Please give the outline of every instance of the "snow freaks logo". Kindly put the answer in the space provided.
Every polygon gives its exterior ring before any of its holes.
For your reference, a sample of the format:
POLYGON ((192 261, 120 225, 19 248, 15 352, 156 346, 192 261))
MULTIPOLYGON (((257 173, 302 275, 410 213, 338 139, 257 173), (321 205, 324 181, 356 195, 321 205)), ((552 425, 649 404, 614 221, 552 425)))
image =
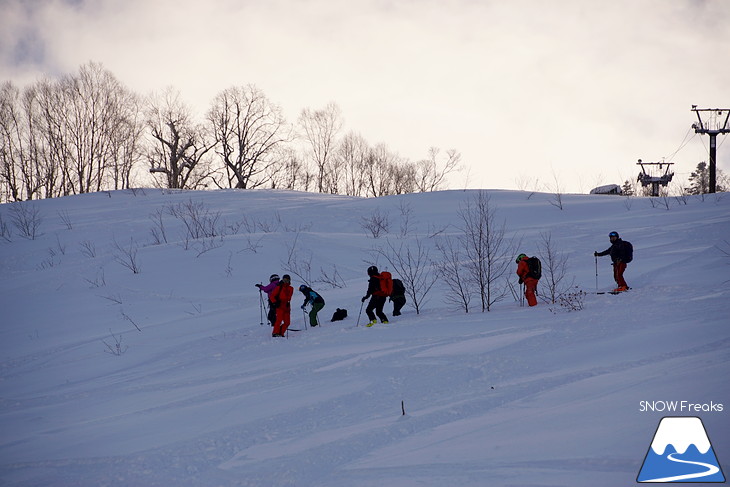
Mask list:
POLYGON ((722 483, 726 481, 701 419, 697 417, 665 417, 660 421, 637 478, 637 482, 658 483, 681 482, 722 483))

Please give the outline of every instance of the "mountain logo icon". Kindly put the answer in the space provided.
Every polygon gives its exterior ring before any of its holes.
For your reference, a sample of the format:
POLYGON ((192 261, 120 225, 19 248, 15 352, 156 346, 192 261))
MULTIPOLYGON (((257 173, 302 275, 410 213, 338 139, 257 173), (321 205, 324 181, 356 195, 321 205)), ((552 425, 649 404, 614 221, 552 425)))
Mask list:
POLYGON ((637 478, 637 482, 650 483, 689 482, 710 483, 722 483, 726 481, 706 431, 704 425, 699 417, 664 417, 660 421, 637 478))

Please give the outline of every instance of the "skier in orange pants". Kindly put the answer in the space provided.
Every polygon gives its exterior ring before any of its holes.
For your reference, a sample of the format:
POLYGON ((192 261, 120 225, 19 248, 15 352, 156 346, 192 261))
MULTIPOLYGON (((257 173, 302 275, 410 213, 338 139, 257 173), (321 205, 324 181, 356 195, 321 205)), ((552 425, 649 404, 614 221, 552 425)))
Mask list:
POLYGON ((518 265, 516 273, 519 277, 519 284, 525 283, 525 296, 530 307, 537 306, 536 289, 539 278, 534 277, 527 262, 529 257, 525 254, 521 254, 517 257, 516 262, 518 265))
POLYGON ((270 300, 276 309, 276 317, 272 334, 272 337, 284 337, 290 324, 290 303, 294 290, 290 284, 291 280, 289 275, 285 274, 277 286, 272 292, 270 296, 270 300))

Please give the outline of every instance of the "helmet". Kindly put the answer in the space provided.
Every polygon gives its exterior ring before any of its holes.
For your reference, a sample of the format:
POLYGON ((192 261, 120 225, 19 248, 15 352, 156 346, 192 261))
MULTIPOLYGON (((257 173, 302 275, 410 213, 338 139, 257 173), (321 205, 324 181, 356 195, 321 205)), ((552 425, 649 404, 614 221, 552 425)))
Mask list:
POLYGON ((514 262, 518 263, 525 257, 527 257, 526 254, 522 253, 518 255, 516 261, 514 262))
POLYGON ((376 266, 370 266, 367 270, 367 274, 370 276, 372 276, 379 273, 379 272, 376 266))
POLYGON ((609 238, 610 238, 614 237, 619 238, 619 234, 617 232, 613 231, 609 233, 609 238))
POLYGON ((290 283, 291 281, 290 275, 286 274, 282 276, 282 281, 286 283, 290 283))
POLYGON ((303 292, 307 289, 307 286, 303 284, 299 286, 299 290, 303 292))
POLYGON ((270 277, 270 282, 272 282, 278 280, 279 280, 279 278, 278 274, 272 274, 270 277))

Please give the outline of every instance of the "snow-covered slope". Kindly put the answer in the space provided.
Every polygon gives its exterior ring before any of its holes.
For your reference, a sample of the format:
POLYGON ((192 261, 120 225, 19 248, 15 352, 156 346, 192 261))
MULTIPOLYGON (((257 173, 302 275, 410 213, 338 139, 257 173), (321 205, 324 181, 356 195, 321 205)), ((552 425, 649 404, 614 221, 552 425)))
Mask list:
MULTIPOLYGON (((510 296, 483 314, 476 307, 467 314, 444 305, 445 286, 438 281, 419 315, 410 306, 388 325, 356 326, 370 263, 387 267, 372 251, 376 246, 413 244, 418 237, 431 250, 435 239, 458 232, 458 211, 476 192, 457 191, 368 199, 277 191, 170 192, 151 189, 93 194, 23 204, 41 219, 36 239, 23 238, 13 224, 14 205, 0 205, 0 215, 8 230, 0 241, 0 432, 0 485, 19 486, 385 486, 610 486, 633 484, 660 418, 669 415, 701 416, 721 465, 730 461, 727 378, 730 373, 730 261, 720 249, 730 251, 730 196, 725 194, 652 205, 649 199, 563 194, 561 210, 549 202, 554 195, 489 190, 492 205, 510 235, 522 240, 520 252, 536 255, 541 233, 550 232, 556 249, 569 255, 569 276, 588 293, 613 287, 609 258, 594 260, 593 251, 608 248, 608 231, 616 230, 636 248, 626 276, 632 291, 619 295, 585 295, 580 312, 542 302, 537 308, 523 308, 510 296), (254 284, 287 271, 287 263, 316 281, 326 275, 341 287, 311 282, 326 298, 321 325, 275 340, 261 323, 260 295, 254 284), (642 400, 724 404, 724 411, 647 411, 642 400), (196 214, 200 223, 215 219, 216 238, 185 238, 184 222, 173 214, 196 214), (389 230, 376 239, 361 224, 374 215, 388 215, 389 230), (348 309, 346 321, 328 322, 336 307, 348 309)), ((305 328, 299 292, 293 301, 293 327, 305 328)))

